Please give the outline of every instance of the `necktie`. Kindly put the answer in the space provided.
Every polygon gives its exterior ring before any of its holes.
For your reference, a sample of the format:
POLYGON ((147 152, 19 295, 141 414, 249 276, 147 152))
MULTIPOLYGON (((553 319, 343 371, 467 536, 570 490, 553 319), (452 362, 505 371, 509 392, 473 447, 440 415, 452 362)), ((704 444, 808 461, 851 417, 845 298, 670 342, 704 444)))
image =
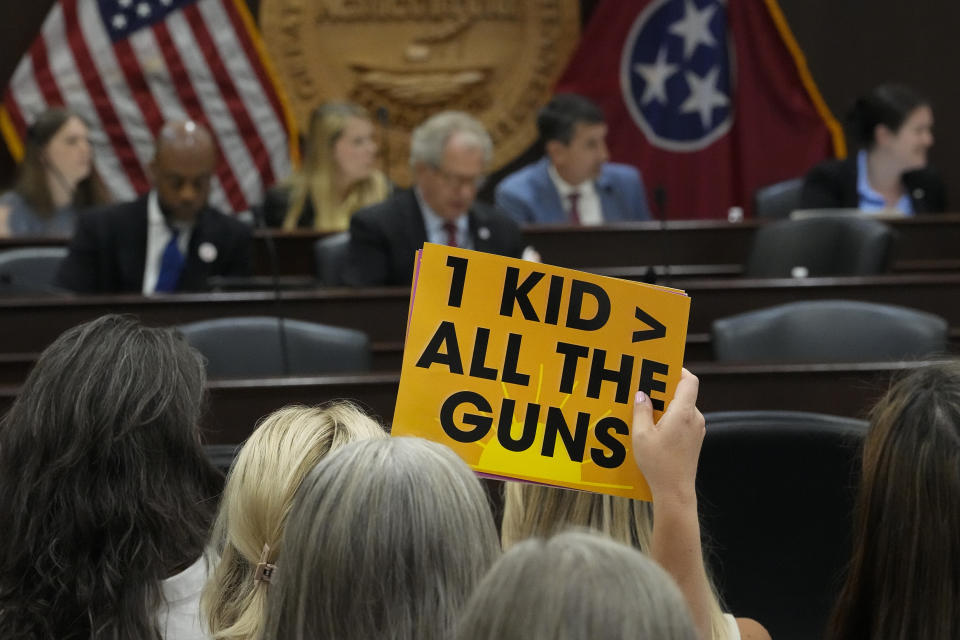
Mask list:
POLYGON ((457 238, 457 225, 452 222, 445 222, 443 225, 444 230, 446 231, 447 237, 447 245, 451 247, 458 247, 457 238))
POLYGON ((572 224, 577 225, 581 224, 578 206, 579 200, 581 194, 576 191, 569 193, 567 197, 570 205, 569 213, 572 224))
POLYGON ((174 228, 170 228, 171 237, 164 249, 162 254, 158 278, 155 291, 160 292, 171 292, 176 291, 185 262, 184 257, 179 248, 178 242, 179 230, 174 228))

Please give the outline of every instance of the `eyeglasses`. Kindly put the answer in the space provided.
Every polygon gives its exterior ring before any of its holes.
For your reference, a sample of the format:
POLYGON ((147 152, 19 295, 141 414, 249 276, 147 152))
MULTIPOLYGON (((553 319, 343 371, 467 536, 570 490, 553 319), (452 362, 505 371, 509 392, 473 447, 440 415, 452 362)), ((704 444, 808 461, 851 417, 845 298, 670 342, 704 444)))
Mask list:
POLYGON ((440 177, 447 187, 459 190, 466 186, 479 190, 485 181, 485 176, 466 176, 450 172, 438 166, 431 165, 431 169, 440 177))

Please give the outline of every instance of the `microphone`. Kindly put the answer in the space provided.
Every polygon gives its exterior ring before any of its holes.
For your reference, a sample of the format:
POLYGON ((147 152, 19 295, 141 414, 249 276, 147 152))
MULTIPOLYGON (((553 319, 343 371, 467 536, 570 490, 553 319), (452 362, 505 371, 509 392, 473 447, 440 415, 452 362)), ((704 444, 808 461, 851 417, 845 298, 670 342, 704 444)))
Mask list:
POLYGON ((381 142, 384 174, 390 182, 390 148, 389 139, 390 117, 388 108, 384 106, 379 106, 375 112, 376 118, 381 128, 381 142))
POLYGON ((278 321, 278 332, 281 354, 281 368, 284 376, 289 376, 291 370, 289 361, 288 342, 285 327, 285 321, 282 311, 282 303, 278 255, 272 231, 267 227, 264 212, 261 207, 254 207, 253 212, 255 227, 262 231, 271 271, 276 317, 278 321))
MULTIPOLYGON (((657 243, 661 248, 659 252, 662 264, 664 269, 663 279, 664 285, 669 278, 669 261, 668 250, 666 249, 667 213, 667 193, 664 185, 657 185, 653 190, 653 198, 655 206, 652 213, 659 223, 658 228, 662 236, 662 241, 657 243)), ((656 273, 656 264, 649 267, 643 279, 646 284, 656 284, 659 278, 656 273)))

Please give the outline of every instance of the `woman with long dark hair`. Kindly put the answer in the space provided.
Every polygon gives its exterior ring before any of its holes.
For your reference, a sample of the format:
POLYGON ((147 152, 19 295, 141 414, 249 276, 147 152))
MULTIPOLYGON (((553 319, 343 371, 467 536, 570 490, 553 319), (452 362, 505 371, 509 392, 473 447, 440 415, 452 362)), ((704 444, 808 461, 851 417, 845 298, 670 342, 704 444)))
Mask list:
POLYGON ((14 188, 0 196, 0 235, 59 236, 69 237, 73 232, 76 213, 79 209, 107 202, 107 194, 94 168, 88 126, 78 114, 65 108, 52 108, 39 115, 34 123, 28 128, 24 148, 24 156, 19 166, 14 188))
POLYGON ((933 143, 933 112, 928 101, 911 88, 901 85, 888 84, 878 86, 857 100, 847 117, 847 130, 859 150, 845 160, 832 160, 817 165, 805 177, 801 198, 801 209, 852 208, 869 213, 897 212, 908 215, 943 212, 947 206, 946 188, 939 176, 928 167, 928 152, 933 143))
POLYGON ((853 553, 827 636, 831 640, 954 640, 960 637, 960 362, 938 363, 915 371, 894 385, 872 411, 871 426, 864 443, 861 482, 854 514, 853 553))
POLYGON ((0 515, 4 538, 0 550, 0 630, 4 639, 192 639, 205 637, 199 616, 199 595, 208 573, 204 551, 222 478, 204 456, 197 429, 203 403, 205 375, 201 358, 183 339, 164 329, 148 328, 124 316, 106 316, 67 331, 44 351, 0 427, 0 515))

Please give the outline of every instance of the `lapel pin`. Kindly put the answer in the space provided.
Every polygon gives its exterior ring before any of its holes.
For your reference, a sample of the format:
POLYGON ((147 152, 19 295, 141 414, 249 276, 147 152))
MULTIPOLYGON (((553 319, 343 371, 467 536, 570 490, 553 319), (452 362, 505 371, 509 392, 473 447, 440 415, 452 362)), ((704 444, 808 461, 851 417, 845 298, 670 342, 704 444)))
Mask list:
POLYGON ((203 263, 211 263, 216 260, 218 253, 216 246, 209 242, 204 242, 199 245, 197 250, 198 256, 203 263))
POLYGON ((912 194, 914 199, 916 200, 920 200, 924 198, 925 194, 925 192, 923 188, 917 188, 913 190, 912 194))
POLYGON ((484 226, 478 229, 478 238, 485 241, 490 239, 491 234, 490 229, 484 226))

